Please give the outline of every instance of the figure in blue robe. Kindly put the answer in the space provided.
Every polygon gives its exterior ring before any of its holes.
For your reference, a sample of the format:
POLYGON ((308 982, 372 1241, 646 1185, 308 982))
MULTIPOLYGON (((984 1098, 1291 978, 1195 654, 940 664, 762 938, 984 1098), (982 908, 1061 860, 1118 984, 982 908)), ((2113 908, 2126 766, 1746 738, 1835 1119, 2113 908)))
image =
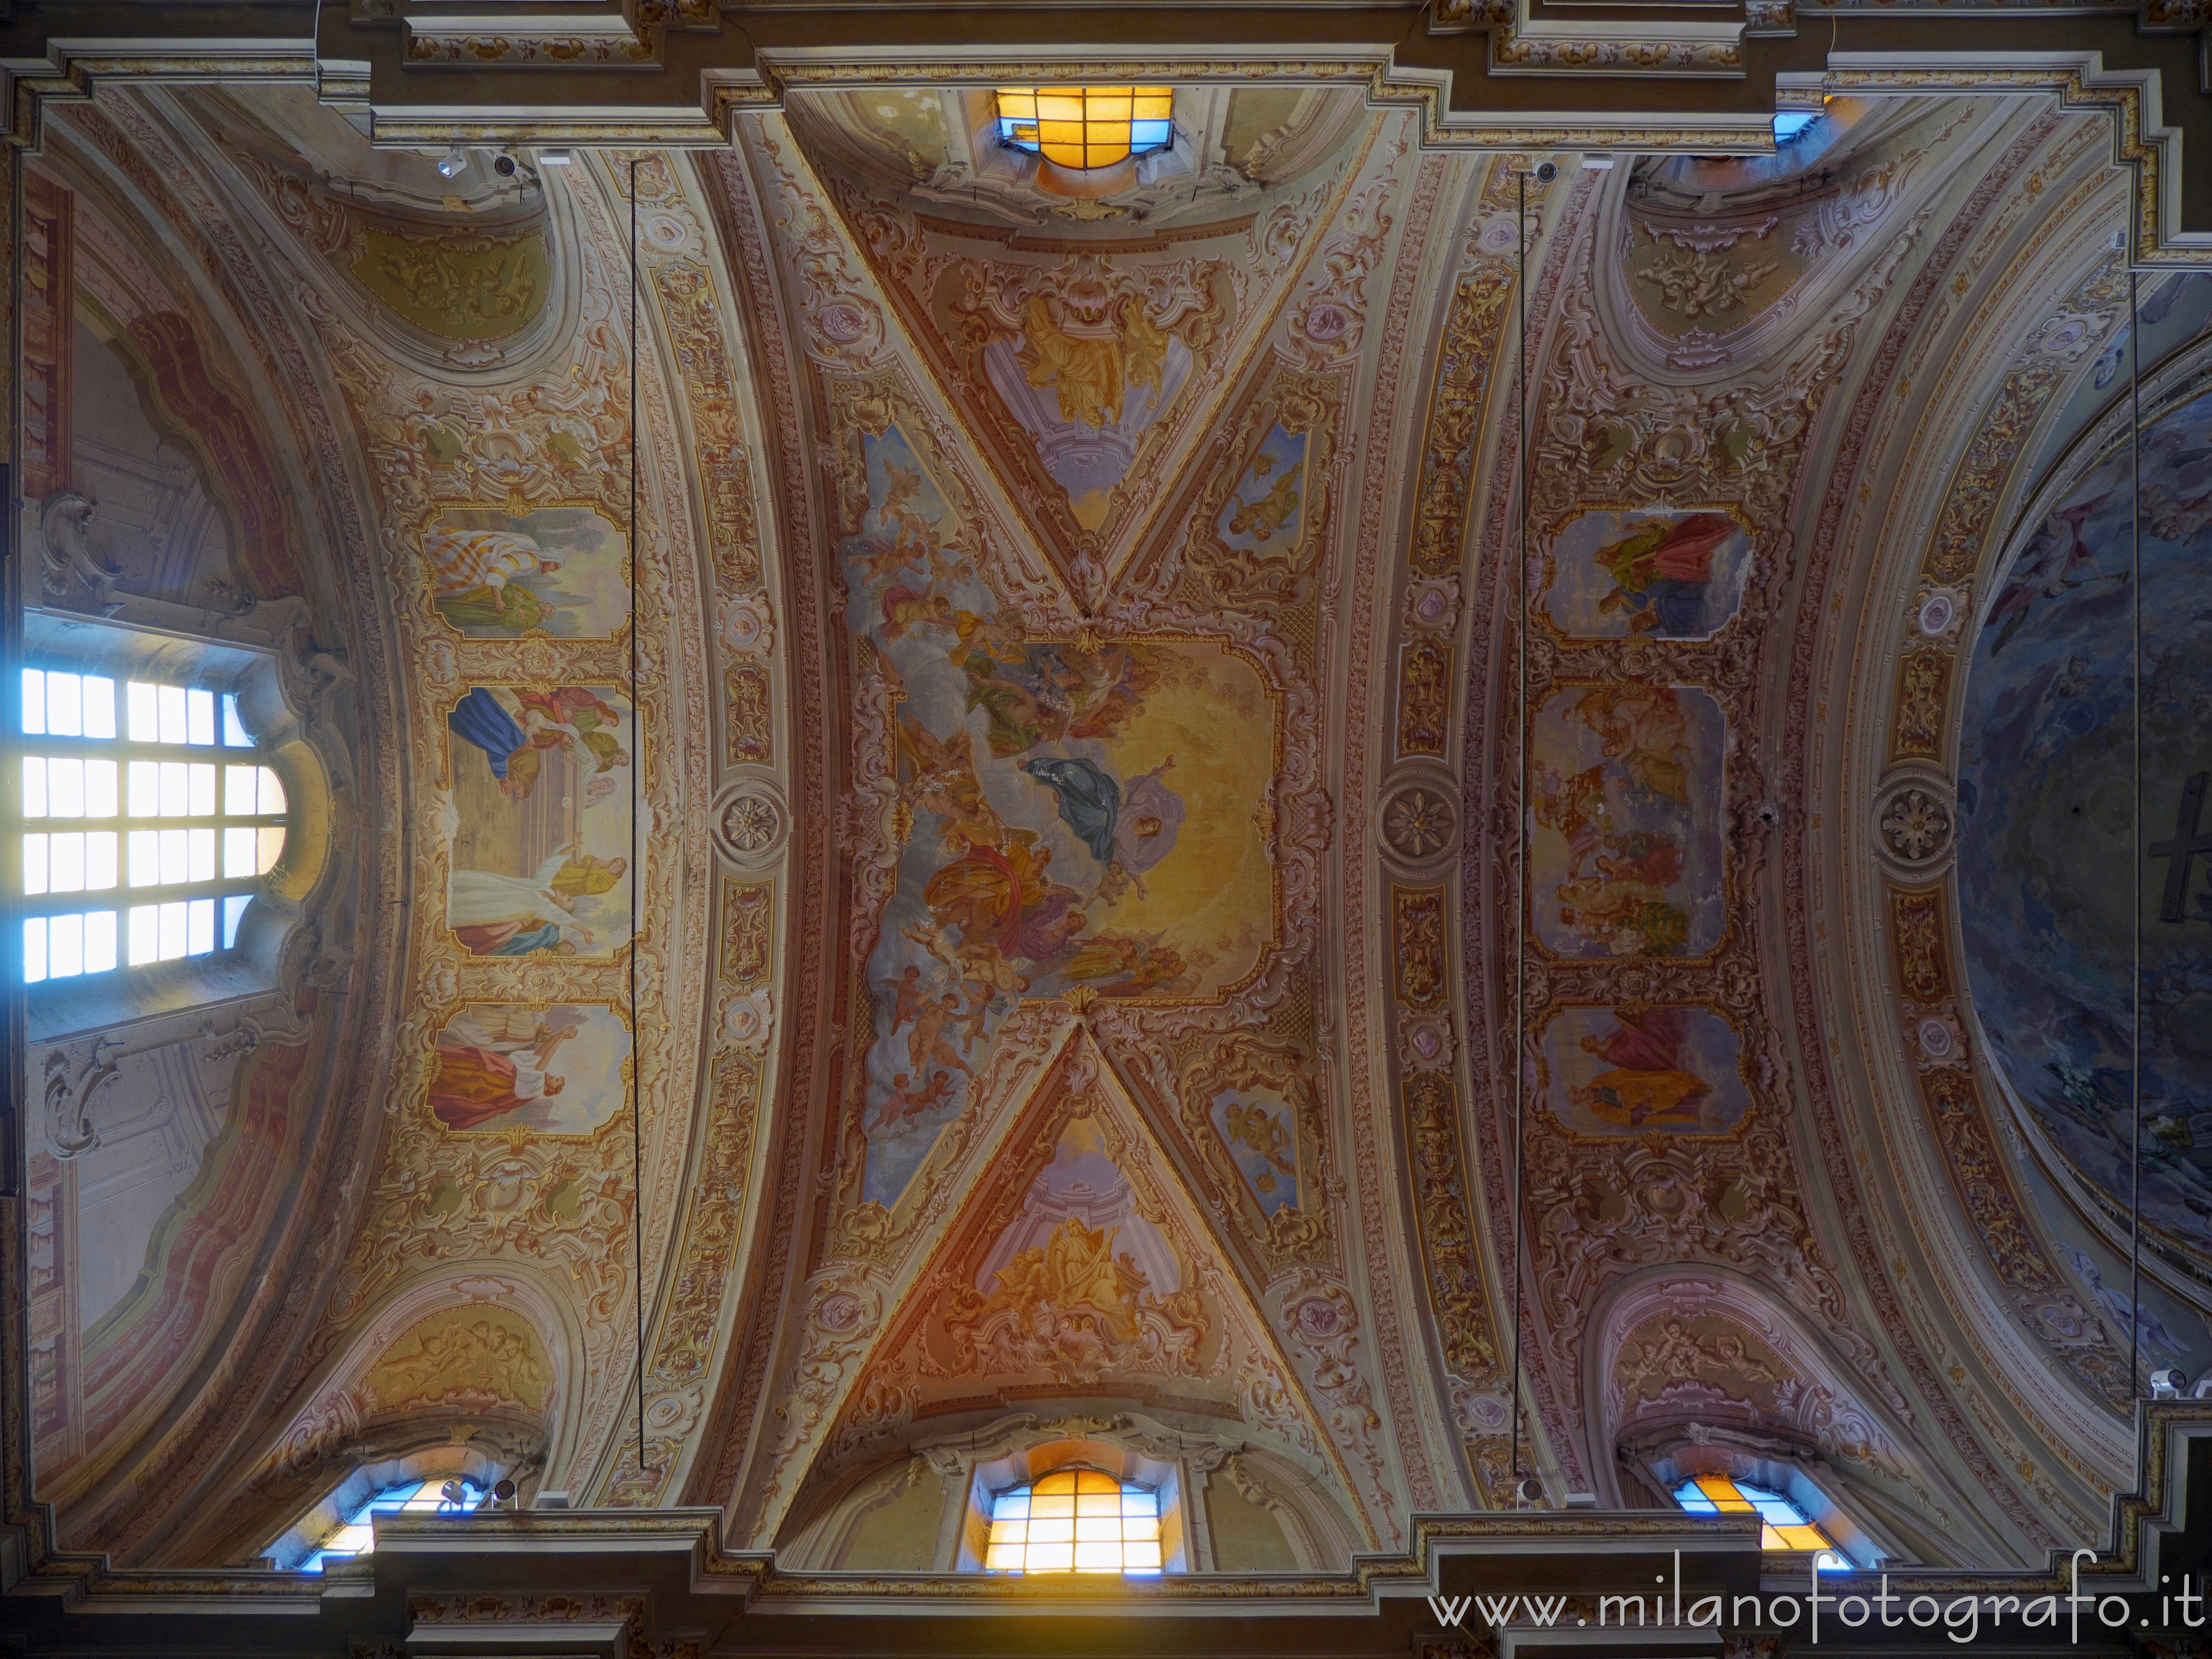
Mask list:
POLYGON ((487 753, 494 778, 503 781, 508 776, 508 757, 526 744, 526 736, 507 709, 483 687, 472 688, 447 718, 448 729, 487 753))
POLYGON ((1054 790, 1060 817, 1091 851, 1103 870, 1115 859, 1115 833, 1121 801, 1121 786, 1100 767, 1086 758, 1042 757, 1023 762, 1019 769, 1054 790))

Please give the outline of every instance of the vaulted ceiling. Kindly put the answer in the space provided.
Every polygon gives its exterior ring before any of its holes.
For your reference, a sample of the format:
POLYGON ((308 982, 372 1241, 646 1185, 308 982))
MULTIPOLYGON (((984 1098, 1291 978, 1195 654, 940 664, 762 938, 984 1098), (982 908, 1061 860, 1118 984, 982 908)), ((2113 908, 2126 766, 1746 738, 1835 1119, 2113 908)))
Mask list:
MULTIPOLYGON (((137 1564, 246 1561, 362 1459, 465 1440, 581 1505, 716 1505, 734 1542, 833 1566, 829 1524, 883 1470, 1024 1412, 1042 1425, 1144 1419, 1272 1458, 1347 1553, 1405 1550, 1417 1515, 1543 1503, 1659 1507, 1650 1465, 1694 1434, 1795 1449, 1833 1469, 1892 1552, 1932 1563, 2021 1562, 2097 1535, 2134 1462, 2125 1220, 2094 1055, 2051 1060, 2026 1033, 2066 1019, 2080 964, 2028 974, 2007 857, 2090 855, 2048 812, 1996 686, 2076 651, 2046 608, 2118 566, 2108 525, 2005 586, 2011 553, 2086 501, 2138 352, 2148 407, 2172 415, 2172 543, 2195 533, 2193 378, 2212 283, 2146 276, 2132 326, 2111 116, 2038 90, 1951 94, 1842 76, 1796 145, 1738 156, 1445 148, 1423 116, 1325 77, 1179 86, 1176 149, 1079 194, 994 141, 988 89, 948 69, 887 86, 792 83, 716 149, 608 149, 441 177, 429 154, 375 148, 306 89, 118 87, 48 116, 34 200, 70 202, 81 441, 106 441, 98 377, 156 349, 204 365, 197 488, 225 502, 223 455, 262 454, 287 530, 191 556, 307 596, 313 652, 343 662, 347 870, 281 1036, 210 1055, 220 1121, 149 1231, 90 1232, 75 1164, 32 1148, 61 1264, 34 1291, 35 1477, 66 1544, 137 1564), (529 548, 537 573, 492 598, 471 576, 489 546, 529 548)), ((2212 1368, 2203 1213, 2182 1191, 2145 1212, 2143 1362, 2212 1368)), ((2178 966, 2176 1038, 2205 991, 2178 966)))

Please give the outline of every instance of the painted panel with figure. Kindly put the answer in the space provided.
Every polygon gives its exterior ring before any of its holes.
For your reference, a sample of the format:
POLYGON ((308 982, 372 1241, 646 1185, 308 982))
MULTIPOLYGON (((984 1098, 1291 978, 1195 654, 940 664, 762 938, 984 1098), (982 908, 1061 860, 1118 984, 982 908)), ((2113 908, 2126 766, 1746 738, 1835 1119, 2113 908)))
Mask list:
POLYGON ((451 1018, 435 1039, 428 1098, 430 1113, 446 1129, 459 1131, 525 1129, 560 1135, 590 1135, 628 1105, 631 1038, 628 1027, 615 1009, 600 1004, 471 1003, 451 1018))
POLYGON ((1699 957, 1717 946, 1723 928, 1722 797, 1725 720, 1711 695, 1694 688, 1625 684, 1569 687, 1548 698, 1534 717, 1530 899, 1535 937, 1555 957, 1699 957))
POLYGON ((1273 425, 1237 477, 1228 499, 1217 514, 1213 530, 1224 546, 1236 552, 1261 557, 1286 557, 1297 548, 1307 532, 1304 506, 1309 433, 1292 433, 1279 423, 1273 425))
POLYGON ((847 620, 896 691, 890 734, 905 840, 866 976, 876 991, 878 1036, 866 1060, 867 1199, 893 1203, 945 1124, 964 1109, 997 1023, 1019 998, 1054 996, 1079 985, 1109 998, 1214 1000, 1250 976, 1273 934, 1277 896, 1263 823, 1279 737, 1279 703, 1253 659, 1223 641, 1185 638, 1084 641, 1030 639, 977 572, 942 495, 897 426, 861 438, 869 500, 860 530, 842 545, 851 600, 847 620))
POLYGON ((1570 1006, 1560 1010, 1542 1031, 1540 1096, 1560 1122, 1575 1133, 1619 1137, 1661 1129, 1680 1133, 1723 1133, 1736 1127, 1750 1107, 1741 1066, 1741 1041, 1728 1018, 1708 1007, 1627 1005, 1612 1007, 1570 1006))
POLYGON ((434 521, 423 538, 423 567, 434 610, 446 623, 469 638, 511 639, 538 633, 564 638, 596 639, 615 637, 629 618, 629 596, 626 547, 621 531, 599 510, 590 506, 544 507, 518 517, 492 507, 448 510, 434 521))
POLYGON ((1722 511, 1645 510, 1582 512, 1551 538, 1546 557, 1545 611, 1564 634, 1575 638, 1617 638, 1645 634, 1666 639, 1701 640, 1711 637, 1739 609, 1752 562, 1749 539, 1738 520, 1722 511))
POLYGON ((1302 1190, 1298 1127, 1293 1107, 1279 1096, 1266 1091, 1235 1088, 1222 1091, 1211 1101, 1210 1117, 1264 1216, 1273 1216, 1279 1209, 1299 1207, 1302 1190))
POLYGON ((619 951, 629 939, 635 720, 624 693, 611 686, 495 684, 471 686, 447 715, 452 842, 446 923, 465 951, 477 957, 567 956, 604 958, 619 951))

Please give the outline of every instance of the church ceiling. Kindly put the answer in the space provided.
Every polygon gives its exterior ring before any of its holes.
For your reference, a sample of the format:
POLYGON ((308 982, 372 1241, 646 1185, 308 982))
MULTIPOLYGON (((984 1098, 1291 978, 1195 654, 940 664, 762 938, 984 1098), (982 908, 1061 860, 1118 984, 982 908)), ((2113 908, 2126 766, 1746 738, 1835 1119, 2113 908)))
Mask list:
MULTIPOLYGON (((2091 1534, 2132 1453, 2115 1147, 2125 868, 2084 872, 2113 829, 2129 604, 2112 410, 2125 304, 2108 122, 2041 95, 1835 97, 1801 149, 1730 160, 1650 154, 1529 177, 1531 156, 1426 145, 1422 115, 1340 84, 1190 88, 1180 146, 1079 194, 994 143, 985 91, 796 87, 713 151, 471 152, 457 183, 425 155, 374 149, 307 94, 143 88, 58 117, 46 173, 76 201, 82 312, 122 340, 161 326, 210 360, 270 365, 208 420, 318 481, 270 497, 320 568, 314 635, 359 684, 361 921, 347 970, 361 1009, 242 1061, 198 1183, 59 1332, 40 1458, 66 1538, 137 1562, 247 1560, 358 1463, 447 1437, 591 1506, 716 1505, 733 1546, 828 1550, 843 1506, 965 1435, 1094 1430, 1200 1439, 1309 1490, 1317 1536, 1397 1553, 1421 1514, 1508 1507, 1524 1474, 1552 1501, 1656 1508, 1665 1462, 1697 1434, 1821 1461, 1893 1554, 2017 1561, 2091 1534), (254 1127, 330 1166, 292 1212, 246 1144, 254 1127), (310 1224, 319 1233, 247 1308, 228 1286, 310 1224)), ((2192 1371, 2212 1366, 2194 1074, 2205 970, 2186 942, 2155 954, 2148 1328, 2192 1371)), ((2160 368, 2142 590, 2159 673, 2188 682, 2203 393, 2185 351, 2212 301, 2183 277, 2142 294, 2160 368)), ((2181 770, 2200 710, 2177 691, 2148 716, 2157 769, 2181 770)), ((92 1215, 48 1160, 65 1235, 92 1215)), ((283 539, 246 510, 241 569, 283 539)))

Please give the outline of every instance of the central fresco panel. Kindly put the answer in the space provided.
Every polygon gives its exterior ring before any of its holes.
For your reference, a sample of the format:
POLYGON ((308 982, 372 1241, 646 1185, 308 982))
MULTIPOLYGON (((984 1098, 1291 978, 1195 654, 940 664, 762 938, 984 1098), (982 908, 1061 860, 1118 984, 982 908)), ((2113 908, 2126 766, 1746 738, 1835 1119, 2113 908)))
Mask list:
POLYGON ((1333 808, 1325 787, 1320 693, 1333 646, 1322 591, 1365 299, 1410 146, 1376 144, 1370 125, 1282 185, 1243 185, 1234 211, 1205 201, 1105 228, 1044 220, 1020 234, 884 192, 892 181, 847 170, 804 117, 795 154, 767 121, 744 144, 790 285, 792 333, 808 355, 830 513, 823 568, 848 725, 840 840, 848 855, 832 1216, 807 1271, 809 1307, 751 1522, 773 1537, 929 1419, 1081 1392, 1231 1419, 1356 1507, 1370 1537, 1395 1536, 1357 1308, 1337 1271, 1342 1185, 1333 1176, 1316 957, 1333 808))
POLYGON ((841 544, 854 645, 892 690, 891 770, 902 804, 896 882, 866 974, 875 997, 877 1039, 866 1055, 867 1200, 894 1205, 941 1127, 969 1106, 992 1035, 1016 1002, 1085 988, 1097 996, 1182 1002, 1212 1000, 1249 981, 1275 932, 1274 876, 1263 832, 1265 799, 1280 746, 1280 703, 1252 655, 1225 640, 1189 636, 1035 638, 985 580, 939 488, 898 424, 858 437, 866 495, 860 527, 841 544))

